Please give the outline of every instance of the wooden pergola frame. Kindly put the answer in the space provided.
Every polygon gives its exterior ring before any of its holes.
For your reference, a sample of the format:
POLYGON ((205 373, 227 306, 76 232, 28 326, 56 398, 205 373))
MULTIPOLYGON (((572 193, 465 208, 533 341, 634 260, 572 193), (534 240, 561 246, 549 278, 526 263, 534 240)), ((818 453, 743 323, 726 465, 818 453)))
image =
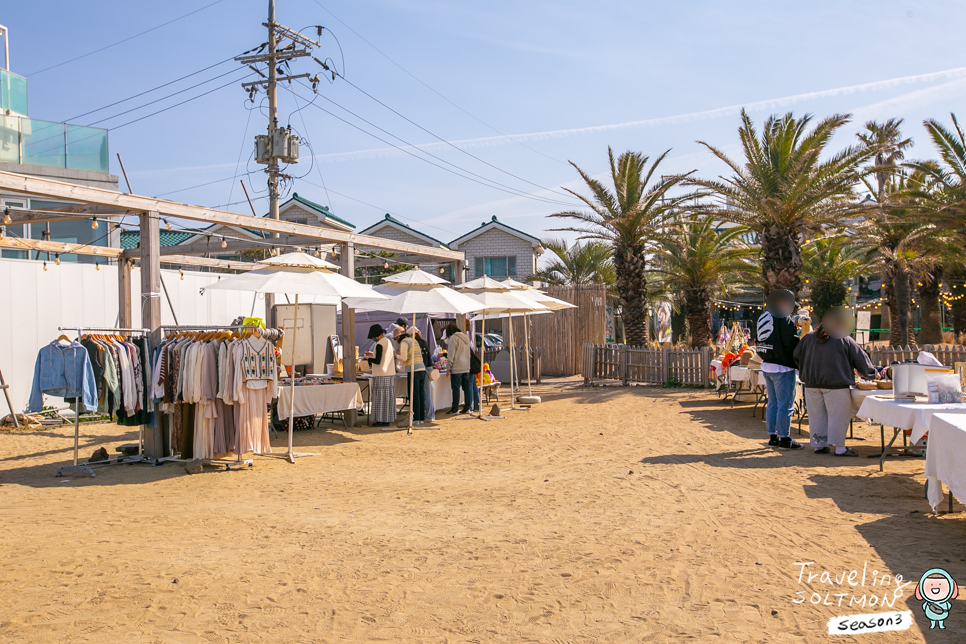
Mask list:
MULTIPOLYGON (((80 254, 118 259, 119 327, 132 327, 131 270, 134 259, 140 261, 142 327, 150 330, 151 341, 156 344, 161 340, 161 263, 207 266, 237 270, 255 268, 253 263, 203 258, 191 254, 236 252, 253 248, 264 248, 266 242, 283 246, 338 245, 342 274, 354 279, 356 246, 402 255, 411 264, 423 257, 437 263, 455 263, 456 283, 463 282, 464 253, 453 250, 420 245, 272 219, 251 216, 132 194, 127 194, 21 174, 0 171, 0 191, 73 203, 46 209, 40 212, 20 211, 11 214, 12 224, 119 216, 127 214, 139 216, 140 243, 138 248, 125 250, 48 241, 4 238, 0 239, 0 247, 66 254, 80 254), (162 218, 174 218, 262 231, 278 235, 248 247, 247 242, 233 241, 223 250, 217 242, 214 248, 200 242, 162 250, 160 246, 160 222, 162 218)), ((355 311, 343 304, 343 347, 355 347, 355 311)), ((149 456, 161 457, 162 445, 159 426, 145 427, 145 451, 149 456)), ((345 360, 344 380, 355 381, 355 361, 345 360)), ((386 261, 381 258, 372 258, 371 263, 386 261)))

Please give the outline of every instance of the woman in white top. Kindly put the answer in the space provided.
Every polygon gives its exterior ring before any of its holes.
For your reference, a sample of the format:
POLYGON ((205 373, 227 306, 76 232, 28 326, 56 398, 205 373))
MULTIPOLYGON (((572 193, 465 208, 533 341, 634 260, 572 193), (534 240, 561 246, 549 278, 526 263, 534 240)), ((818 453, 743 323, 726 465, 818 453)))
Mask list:
POLYGON ((395 387, 393 379, 395 375, 395 366, 392 346, 389 339, 385 337, 383 328, 377 324, 370 326, 367 336, 369 340, 374 340, 376 344, 373 351, 366 352, 365 357, 368 361, 372 372, 371 412, 374 418, 374 426, 381 427, 389 426, 391 422, 395 421, 396 415, 395 387))

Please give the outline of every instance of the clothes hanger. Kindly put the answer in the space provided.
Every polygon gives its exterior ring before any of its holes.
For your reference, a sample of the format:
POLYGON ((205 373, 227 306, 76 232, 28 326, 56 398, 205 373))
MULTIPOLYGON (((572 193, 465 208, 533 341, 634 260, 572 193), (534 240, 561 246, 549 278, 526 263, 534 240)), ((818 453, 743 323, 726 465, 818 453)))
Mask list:
POLYGON ((65 341, 69 343, 71 343, 72 342, 68 336, 62 334, 54 341, 56 342, 65 341))

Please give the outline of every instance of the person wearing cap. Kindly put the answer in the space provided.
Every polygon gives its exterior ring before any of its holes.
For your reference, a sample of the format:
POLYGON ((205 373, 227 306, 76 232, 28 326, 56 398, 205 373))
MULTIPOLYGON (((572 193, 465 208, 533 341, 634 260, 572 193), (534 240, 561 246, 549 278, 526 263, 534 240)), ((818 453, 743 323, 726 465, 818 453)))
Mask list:
POLYGON ((792 318, 796 303, 794 294, 786 289, 776 289, 769 293, 765 310, 757 321, 757 352, 762 359, 761 374, 765 381, 767 393, 767 402, 765 415, 767 432, 769 436, 768 446, 786 449, 801 449, 802 445, 791 439, 790 430, 796 392, 796 364, 794 352, 799 343, 798 330, 792 318))
POLYGON ((375 427, 388 427, 396 418, 395 384, 394 386, 395 368, 392 346, 380 324, 373 324, 368 331, 367 338, 376 342, 374 351, 365 352, 365 357, 368 361, 373 375, 370 405, 375 427))

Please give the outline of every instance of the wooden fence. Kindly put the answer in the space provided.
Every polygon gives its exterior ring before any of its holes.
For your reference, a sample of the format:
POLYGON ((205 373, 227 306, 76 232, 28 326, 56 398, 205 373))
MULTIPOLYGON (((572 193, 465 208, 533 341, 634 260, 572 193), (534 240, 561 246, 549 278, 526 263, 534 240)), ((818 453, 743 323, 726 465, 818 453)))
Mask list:
MULTIPOLYGON (((530 323, 530 346, 542 347, 541 368, 543 375, 556 376, 571 376, 581 372, 582 358, 582 346, 586 343, 602 343, 606 337, 606 324, 605 315, 606 291, 603 285, 592 284, 579 286, 551 286, 545 290, 551 296, 577 305, 577 309, 568 309, 545 314, 528 316, 530 323)), ((514 337, 517 344, 522 344, 522 319, 514 318, 514 337)))
POLYGON ((673 382, 685 385, 708 387, 712 384, 709 378, 711 355, 711 348, 694 349, 635 347, 626 345, 585 343, 582 349, 581 362, 581 373, 586 384, 599 380, 620 380, 626 387, 630 382, 657 385, 673 382))
POLYGON ((955 362, 966 362, 966 347, 959 345, 942 344, 944 345, 924 345, 918 348, 904 347, 897 347, 885 348, 871 346, 867 348, 873 363, 877 366, 887 366, 895 362, 915 361, 918 357, 920 350, 931 353, 946 366, 953 367, 955 362))

